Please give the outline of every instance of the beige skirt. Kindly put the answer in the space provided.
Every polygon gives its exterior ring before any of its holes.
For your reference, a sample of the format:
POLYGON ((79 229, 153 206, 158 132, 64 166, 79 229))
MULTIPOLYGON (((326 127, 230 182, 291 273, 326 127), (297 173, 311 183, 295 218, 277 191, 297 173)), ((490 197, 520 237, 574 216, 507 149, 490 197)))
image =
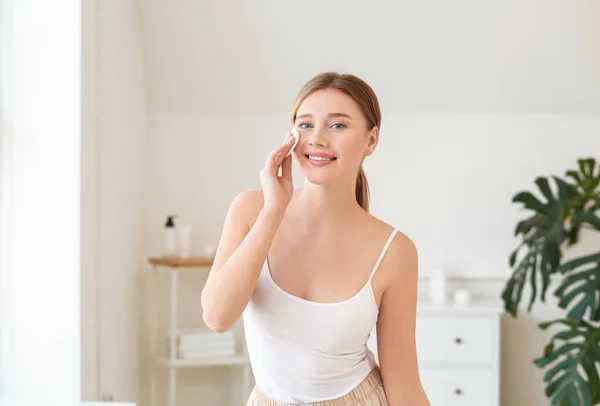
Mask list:
MULTIPOLYGON (((371 372, 360 384, 347 394, 339 398, 307 404, 307 406, 388 406, 386 398, 380 369, 376 366, 371 372)), ((246 406, 292 406, 291 404, 283 403, 277 401, 271 398, 255 386, 251 393, 246 406)))

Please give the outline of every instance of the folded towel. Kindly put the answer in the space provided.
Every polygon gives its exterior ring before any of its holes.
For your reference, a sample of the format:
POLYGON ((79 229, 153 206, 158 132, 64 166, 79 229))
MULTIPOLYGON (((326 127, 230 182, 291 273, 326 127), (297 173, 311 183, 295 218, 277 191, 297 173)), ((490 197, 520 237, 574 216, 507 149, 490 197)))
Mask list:
MULTIPOLYGON (((204 329, 179 329, 176 333, 176 337, 195 337, 200 338, 223 337, 234 336, 233 330, 229 330, 222 333, 218 333, 210 330, 204 329)), ((171 337, 171 332, 167 329, 167 337, 171 337)))
POLYGON ((204 350, 217 350, 222 349, 235 348, 236 343, 235 340, 226 340, 228 341, 216 342, 183 342, 178 345, 179 350, 187 351, 204 350))
MULTIPOLYGON (((214 331, 204 327, 198 327, 196 328, 179 328, 175 331, 177 336, 184 335, 226 335, 233 334, 233 330, 228 330, 224 332, 220 333, 214 331)), ((171 329, 166 329, 165 332, 170 338, 171 333, 171 329)))
POLYGON ((193 359, 213 357, 218 357, 235 356, 235 348, 224 348, 226 349, 206 350, 184 351, 178 351, 178 355, 180 359, 193 359))
POLYGON ((178 341, 180 344, 187 343, 199 343, 197 344, 206 343, 220 343, 236 341, 233 333, 225 333, 221 334, 217 333, 205 333, 203 334, 193 334, 181 335, 178 337, 178 341))
POLYGON ((188 339, 182 340, 178 340, 177 344, 180 346, 189 347, 187 346, 199 347, 211 345, 235 345, 235 339, 231 338, 227 339, 222 339, 206 340, 188 339))
MULTIPOLYGON (((183 330, 183 329, 176 332, 176 340, 179 342, 228 342, 231 340, 235 340, 235 337, 233 331, 227 331, 223 333, 218 333, 208 330, 204 329, 200 330, 196 329, 195 330, 189 329, 183 330)), ((170 332, 171 331, 167 331, 167 337, 169 340, 172 336, 170 332)))

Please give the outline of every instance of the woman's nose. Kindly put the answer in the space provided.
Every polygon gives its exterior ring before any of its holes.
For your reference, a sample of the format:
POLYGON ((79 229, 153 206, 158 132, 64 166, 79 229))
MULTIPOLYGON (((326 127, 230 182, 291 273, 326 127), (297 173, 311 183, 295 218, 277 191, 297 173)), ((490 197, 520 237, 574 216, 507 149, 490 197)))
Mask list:
POLYGON ((310 133, 308 141, 309 145, 322 147, 326 146, 328 142, 326 134, 324 134, 325 131, 321 129, 317 128, 314 128, 310 133))

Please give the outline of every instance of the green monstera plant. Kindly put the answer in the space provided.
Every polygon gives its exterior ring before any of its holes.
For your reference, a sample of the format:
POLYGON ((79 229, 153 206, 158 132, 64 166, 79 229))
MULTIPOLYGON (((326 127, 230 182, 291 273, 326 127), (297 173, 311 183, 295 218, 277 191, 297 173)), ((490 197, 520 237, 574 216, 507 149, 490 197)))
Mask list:
POLYGON ((552 292, 556 297, 559 305, 566 313, 565 317, 539 324, 540 328, 545 330, 552 326, 556 331, 540 357, 534 360, 535 365, 544 370, 545 392, 553 405, 568 406, 588 406, 600 404, 600 242, 586 255, 563 262, 563 251, 578 242, 583 228, 600 232, 600 167, 594 158, 578 159, 578 170, 568 170, 564 178, 553 176, 554 189, 547 177, 539 177, 535 181, 540 193, 540 199, 526 190, 514 195, 513 202, 521 204, 532 214, 517 224, 515 234, 519 239, 519 245, 510 256, 509 263, 513 271, 502 292, 502 298, 506 312, 516 317, 525 284, 531 285, 527 311, 531 311, 533 304, 539 299, 544 304, 552 275, 559 277, 559 286, 552 292))

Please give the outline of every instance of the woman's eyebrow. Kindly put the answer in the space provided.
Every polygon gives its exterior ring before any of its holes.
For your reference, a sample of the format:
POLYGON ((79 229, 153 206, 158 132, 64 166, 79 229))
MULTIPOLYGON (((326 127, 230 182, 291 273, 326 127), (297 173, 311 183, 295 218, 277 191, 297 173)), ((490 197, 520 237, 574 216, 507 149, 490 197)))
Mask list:
MULTIPOLYGON (((331 117, 344 117, 349 119, 352 120, 352 117, 344 113, 331 113, 326 116, 331 117)), ((312 117, 312 114, 308 113, 304 114, 302 114, 297 116, 296 119, 304 118, 308 118, 312 117)))

